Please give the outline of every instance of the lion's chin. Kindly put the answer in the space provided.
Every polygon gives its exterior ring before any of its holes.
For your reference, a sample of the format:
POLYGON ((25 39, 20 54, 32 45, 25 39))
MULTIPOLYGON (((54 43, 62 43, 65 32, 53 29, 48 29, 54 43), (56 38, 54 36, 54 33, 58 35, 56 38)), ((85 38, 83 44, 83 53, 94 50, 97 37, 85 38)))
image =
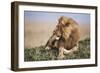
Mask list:
POLYGON ((59 40, 60 38, 61 37, 56 37, 56 40, 59 40))

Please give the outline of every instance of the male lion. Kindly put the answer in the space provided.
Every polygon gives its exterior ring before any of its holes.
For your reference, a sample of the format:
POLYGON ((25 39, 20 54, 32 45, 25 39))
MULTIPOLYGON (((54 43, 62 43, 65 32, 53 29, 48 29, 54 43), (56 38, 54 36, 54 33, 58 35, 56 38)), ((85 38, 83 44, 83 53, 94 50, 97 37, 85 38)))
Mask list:
POLYGON ((79 26, 73 19, 63 16, 61 16, 58 21, 58 23, 53 33, 53 34, 48 41, 46 45, 46 49, 47 47, 51 48, 54 48, 55 47, 59 49, 59 53, 58 58, 63 58, 64 56, 64 54, 68 54, 68 53, 76 51, 78 47, 78 42, 80 38, 80 35, 79 26))

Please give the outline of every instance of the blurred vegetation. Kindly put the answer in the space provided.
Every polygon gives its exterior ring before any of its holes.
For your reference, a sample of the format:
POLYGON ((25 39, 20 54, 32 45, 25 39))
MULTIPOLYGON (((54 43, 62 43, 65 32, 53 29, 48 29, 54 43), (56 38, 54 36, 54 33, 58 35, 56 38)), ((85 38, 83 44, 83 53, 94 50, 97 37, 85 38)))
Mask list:
MULTIPOLYGON (((41 61, 54 60, 58 60, 57 55, 58 57, 58 49, 52 49, 48 50, 44 49, 44 46, 39 46, 41 47, 29 48, 25 48, 24 53, 24 61, 41 61)), ((86 38, 86 39, 79 42, 79 46, 78 51, 65 55, 65 58, 64 56, 63 60, 72 59, 85 59, 90 58, 90 38, 86 38)))

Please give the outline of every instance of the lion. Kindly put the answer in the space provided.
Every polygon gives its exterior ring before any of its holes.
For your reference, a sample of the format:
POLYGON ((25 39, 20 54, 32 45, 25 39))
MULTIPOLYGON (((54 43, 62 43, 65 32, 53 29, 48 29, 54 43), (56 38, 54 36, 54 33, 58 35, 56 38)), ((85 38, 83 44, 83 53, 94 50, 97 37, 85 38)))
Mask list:
POLYGON ((58 19, 58 23, 54 31, 53 30, 53 34, 48 41, 46 45, 46 49, 48 47, 50 48, 48 49, 53 48, 55 47, 59 49, 58 59, 59 58, 64 58, 64 54, 68 54, 77 50, 78 48, 78 44, 80 37, 80 33, 79 26, 77 22, 71 18, 63 16, 62 16, 58 19))

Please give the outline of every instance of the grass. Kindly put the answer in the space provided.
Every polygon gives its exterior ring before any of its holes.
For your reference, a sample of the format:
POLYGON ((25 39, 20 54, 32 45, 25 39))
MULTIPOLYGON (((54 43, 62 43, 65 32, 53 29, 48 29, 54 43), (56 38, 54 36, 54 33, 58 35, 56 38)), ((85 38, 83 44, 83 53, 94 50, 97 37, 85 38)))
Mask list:
MULTIPOLYGON (((46 50, 45 51, 44 46, 39 46, 41 47, 30 48, 26 48, 24 51, 24 61, 41 61, 54 60, 58 60, 57 55, 58 57, 58 49, 54 49, 46 50)), ((63 57, 63 60, 72 59, 85 59, 90 58, 90 38, 86 38, 85 40, 79 42, 79 47, 77 52, 71 53, 67 55, 66 54, 64 59, 63 57)))

